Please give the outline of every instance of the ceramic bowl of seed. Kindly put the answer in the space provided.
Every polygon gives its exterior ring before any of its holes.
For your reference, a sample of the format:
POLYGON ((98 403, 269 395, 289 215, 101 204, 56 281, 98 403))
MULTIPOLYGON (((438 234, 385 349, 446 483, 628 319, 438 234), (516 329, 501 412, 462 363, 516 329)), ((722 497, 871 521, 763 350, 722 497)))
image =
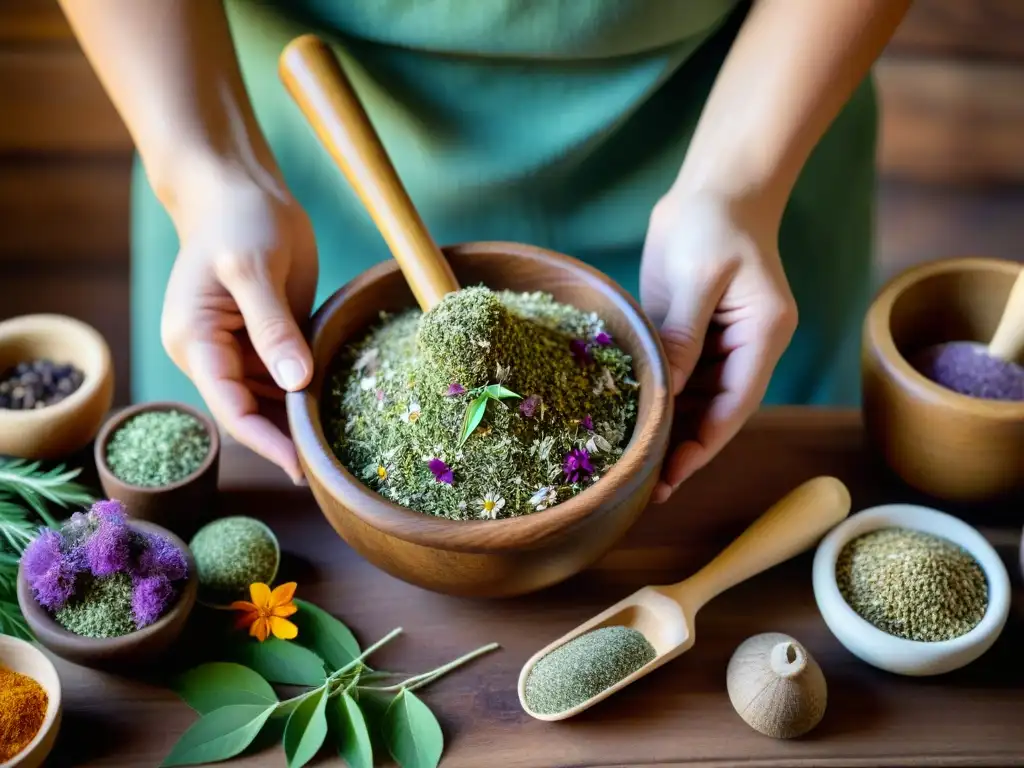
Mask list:
POLYGON ((867 509, 848 518, 823 538, 816 551, 813 564, 813 588, 818 609, 833 635, 853 654, 868 664, 893 673, 911 676, 939 675, 962 667, 978 659, 996 642, 1006 623, 1010 610, 1011 588, 1008 573, 998 553, 979 531, 953 515, 923 506, 908 504, 890 504, 867 509))
POLYGON ((112 416, 103 426, 94 444, 94 457, 103 490, 108 497, 122 501, 136 519, 149 521, 188 538, 215 513, 221 440, 216 425, 205 413, 183 403, 173 402, 139 403, 112 416))

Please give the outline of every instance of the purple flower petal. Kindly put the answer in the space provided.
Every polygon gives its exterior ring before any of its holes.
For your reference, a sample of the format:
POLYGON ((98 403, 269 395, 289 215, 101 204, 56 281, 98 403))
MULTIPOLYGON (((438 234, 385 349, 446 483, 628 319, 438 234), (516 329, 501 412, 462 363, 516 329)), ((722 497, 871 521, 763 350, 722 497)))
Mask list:
POLYGON ((564 460, 563 471, 570 483, 578 483, 590 476, 594 471, 590 459, 589 453, 586 449, 578 448, 569 451, 564 460))
POLYGON ((132 600, 132 607, 136 625, 140 629, 151 624, 162 616, 174 594, 174 589, 169 580, 163 575, 157 575, 135 579, 132 600))
POLYGON ((611 335, 606 332, 602 331, 597 333, 594 339, 595 343, 601 346, 610 346, 612 343, 612 339, 611 335))
POLYGON ((438 458, 434 458, 430 460, 428 467, 437 481, 442 483, 453 484, 453 472, 444 461, 438 458))
POLYGON ((580 424, 588 431, 593 432, 594 427, 591 415, 588 414, 580 420, 580 424))
POLYGON ((77 574, 81 569, 80 559, 62 552, 62 539, 57 531, 44 529, 36 539, 30 542, 22 556, 21 563, 28 582, 35 594, 36 601, 42 606, 51 610, 59 610, 75 591, 77 574))
POLYGON ((90 509, 90 513, 100 522, 110 522, 116 524, 125 524, 127 520, 127 513, 123 505, 120 501, 112 499, 108 499, 95 502, 90 509))
POLYGON ((464 394, 466 391, 464 387, 459 383, 455 382, 450 385, 444 395, 449 397, 464 394))
POLYGON ((165 538, 154 534, 145 534, 145 548, 139 556, 136 573, 141 578, 157 576, 162 576, 172 582, 187 578, 187 563, 184 555, 178 548, 165 538))
POLYGON ((534 415, 541 402, 541 398, 538 395, 534 394, 528 397, 520 403, 519 408, 521 414, 526 418, 533 418, 534 415))
POLYGON ((578 363, 583 364, 592 362, 592 359, 587 342, 581 339, 572 339, 569 344, 571 354, 578 363))

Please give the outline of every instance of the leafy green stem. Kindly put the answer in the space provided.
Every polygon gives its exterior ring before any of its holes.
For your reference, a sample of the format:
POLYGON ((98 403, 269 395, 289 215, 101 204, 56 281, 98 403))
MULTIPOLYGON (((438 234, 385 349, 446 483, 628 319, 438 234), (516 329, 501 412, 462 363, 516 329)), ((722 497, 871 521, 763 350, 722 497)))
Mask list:
POLYGON ((364 689, 385 693, 398 691, 405 689, 412 691, 425 686, 460 666, 482 655, 498 648, 499 643, 490 643, 466 654, 433 670, 413 676, 399 683, 388 686, 358 686, 364 689))

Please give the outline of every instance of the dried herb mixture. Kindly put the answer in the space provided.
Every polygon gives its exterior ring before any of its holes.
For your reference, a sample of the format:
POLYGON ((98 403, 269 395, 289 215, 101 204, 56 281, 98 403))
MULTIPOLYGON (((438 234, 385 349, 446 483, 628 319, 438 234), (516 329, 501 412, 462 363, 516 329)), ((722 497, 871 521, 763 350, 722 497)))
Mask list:
POLYGON ((600 316, 557 302, 547 293, 494 292, 484 287, 468 287, 449 295, 427 314, 414 309, 395 315, 381 314, 381 321, 365 337, 342 351, 322 407, 327 436, 339 460, 364 482, 394 502, 423 513, 455 519, 504 519, 543 510, 575 495, 594 483, 620 457, 634 427, 639 385, 633 378, 631 357, 615 345, 600 316))

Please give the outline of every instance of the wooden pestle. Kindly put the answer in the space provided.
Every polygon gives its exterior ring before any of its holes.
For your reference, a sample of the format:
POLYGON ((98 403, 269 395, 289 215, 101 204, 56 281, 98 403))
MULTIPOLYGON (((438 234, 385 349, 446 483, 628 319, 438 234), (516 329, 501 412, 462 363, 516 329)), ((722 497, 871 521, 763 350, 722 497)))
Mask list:
POLYGON ((1019 361, 1024 350, 1024 268, 1022 268, 1012 288, 1000 322, 988 346, 988 354, 1010 362, 1019 361))
POLYGON ((448 262, 428 231, 410 199, 362 105, 334 52, 318 37, 308 34, 296 38, 285 47, 279 59, 279 76, 319 138, 360 198, 388 245, 423 311, 428 311, 447 294, 459 290, 459 285, 448 262))

